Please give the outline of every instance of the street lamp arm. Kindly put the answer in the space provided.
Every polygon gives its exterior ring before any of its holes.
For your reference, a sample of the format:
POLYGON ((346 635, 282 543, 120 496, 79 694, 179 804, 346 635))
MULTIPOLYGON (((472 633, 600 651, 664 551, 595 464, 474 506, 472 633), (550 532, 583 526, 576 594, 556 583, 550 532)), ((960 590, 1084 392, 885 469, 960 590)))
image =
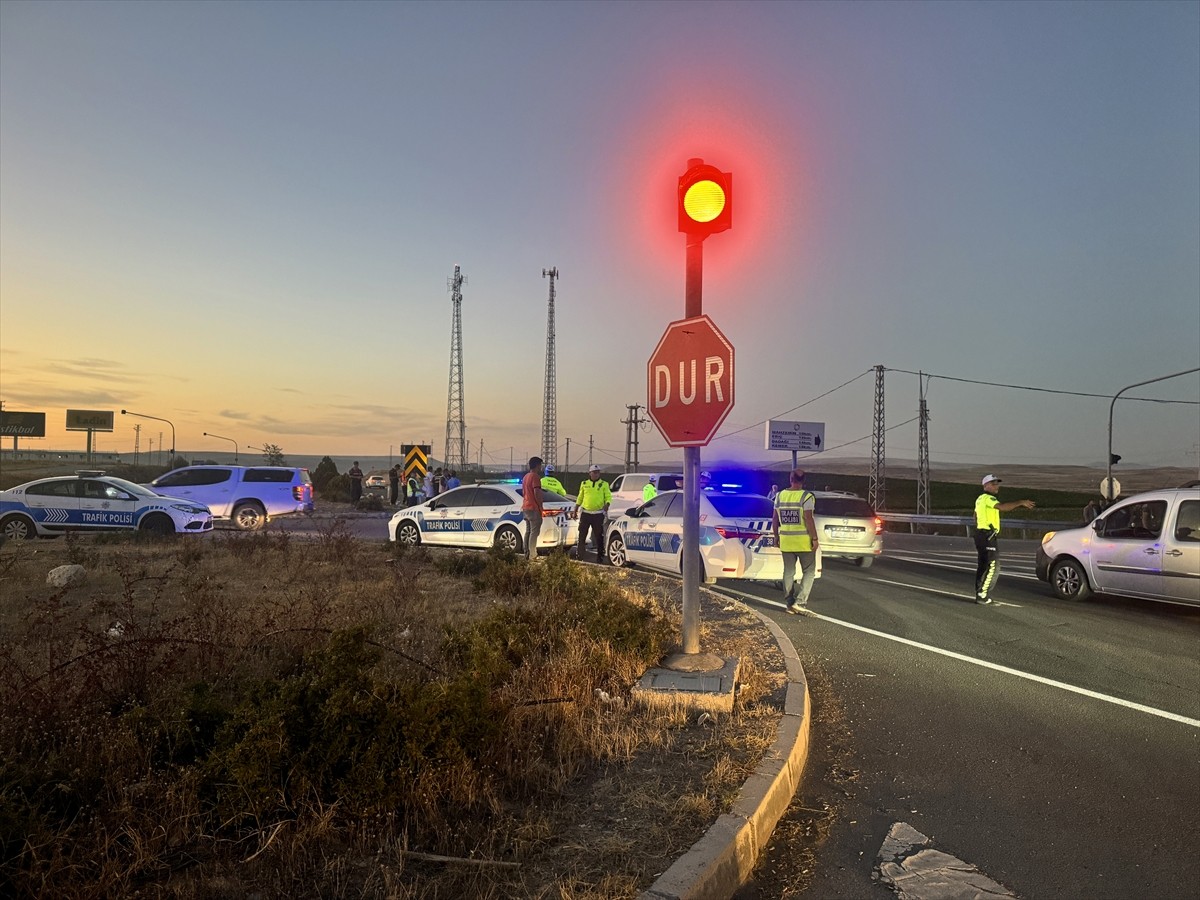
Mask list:
POLYGON ((172 445, 170 453, 171 460, 168 461, 172 463, 176 452, 176 438, 175 427, 171 421, 167 419, 150 415, 138 413, 122 409, 120 414, 150 419, 167 423, 170 426, 172 434, 172 445))
POLYGON ((214 433, 202 432, 203 436, 209 436, 220 439, 229 441, 234 444, 235 450, 235 465, 238 463, 238 445, 235 439, 224 436, 218 435, 214 433))
POLYGON ((1108 495, 1107 499, 1111 502, 1113 498, 1112 470, 1112 440, 1113 418, 1115 403, 1122 393, 1136 387, 1171 379, 1200 371, 1199 367, 1129 385, 1123 388, 1114 395, 1110 404, 1110 410, 1108 422, 1108 446, 1107 469, 1106 491, 1108 495))

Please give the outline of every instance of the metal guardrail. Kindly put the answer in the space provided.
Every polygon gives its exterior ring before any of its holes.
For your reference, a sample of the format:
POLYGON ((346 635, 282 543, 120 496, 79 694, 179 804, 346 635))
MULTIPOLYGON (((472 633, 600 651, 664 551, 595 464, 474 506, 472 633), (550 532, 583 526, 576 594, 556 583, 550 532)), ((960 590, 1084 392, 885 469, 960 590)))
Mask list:
MULTIPOLYGON (((940 525, 961 526, 964 530, 964 534, 969 537, 975 520, 973 516, 945 516, 906 514, 886 512, 880 512, 876 514, 887 523, 909 524, 911 533, 915 533, 915 525, 940 525)), ((1029 531, 1044 532, 1052 530, 1080 527, 1086 523, 1079 521, 1072 522, 1003 518, 1001 519, 1001 532, 1012 530, 1020 532, 1022 539, 1026 538, 1029 531)))

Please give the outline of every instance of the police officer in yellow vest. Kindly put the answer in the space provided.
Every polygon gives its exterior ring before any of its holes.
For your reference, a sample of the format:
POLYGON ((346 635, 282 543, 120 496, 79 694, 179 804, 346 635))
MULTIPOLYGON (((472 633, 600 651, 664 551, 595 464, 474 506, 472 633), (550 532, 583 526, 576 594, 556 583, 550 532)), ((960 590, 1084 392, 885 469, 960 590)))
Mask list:
POLYGON ((658 491, 657 487, 658 475, 650 475, 648 482, 644 487, 642 497, 643 503, 647 502, 657 496, 658 491))
POLYGON ((804 489, 805 472, 800 469, 790 472, 790 487, 780 491, 775 499, 772 527, 776 544, 780 548, 783 558, 783 584, 787 613, 798 614, 807 610, 807 603, 816 574, 816 553, 819 543, 813 517, 815 496, 804 489), (802 575, 799 595, 794 594, 794 575, 797 562, 800 566, 802 575))
POLYGON ((998 537, 1000 529, 1000 513, 1019 508, 1035 508, 1034 502, 1028 499, 1001 503, 997 497, 1002 480, 993 475, 987 475, 982 480, 983 491, 977 499, 975 505, 975 525, 973 534, 978 556, 976 579, 976 604, 989 604, 993 602, 989 594, 997 579, 999 570, 998 551, 998 537))
POLYGON ((559 480, 553 474, 556 468, 552 465, 547 465, 544 471, 545 473, 541 479, 541 486, 544 491, 550 491, 565 496, 565 489, 559 480))
POLYGON ((593 533, 598 563, 603 564, 607 561, 604 554, 605 537, 604 533, 605 521, 612 499, 611 489, 607 481, 601 479, 601 469, 597 464, 589 467, 588 476, 581 484, 577 497, 575 511, 579 517, 577 557, 582 562, 589 530, 593 533))

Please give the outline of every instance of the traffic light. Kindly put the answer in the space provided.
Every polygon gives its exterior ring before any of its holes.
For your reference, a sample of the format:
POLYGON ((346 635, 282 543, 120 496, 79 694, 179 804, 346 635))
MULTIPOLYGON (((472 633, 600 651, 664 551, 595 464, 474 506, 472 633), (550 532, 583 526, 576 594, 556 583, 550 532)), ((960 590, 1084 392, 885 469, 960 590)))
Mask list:
POLYGON ((1114 453, 1110 453, 1110 465, 1115 465, 1119 463, 1123 456, 1114 453))
POLYGON ((701 164, 692 167, 679 179, 677 204, 678 220, 678 230, 701 240, 712 234, 728 230, 732 223, 733 190, 731 173, 721 171, 712 165, 701 164))

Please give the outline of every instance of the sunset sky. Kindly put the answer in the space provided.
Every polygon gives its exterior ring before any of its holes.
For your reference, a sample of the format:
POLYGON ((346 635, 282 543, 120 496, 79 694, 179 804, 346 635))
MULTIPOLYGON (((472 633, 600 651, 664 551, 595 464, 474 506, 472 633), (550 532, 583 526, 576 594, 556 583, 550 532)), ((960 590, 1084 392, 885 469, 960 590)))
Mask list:
MULTIPOLYGON (((736 174, 735 227, 706 242, 704 308, 737 348, 736 406, 703 459, 762 459, 764 419, 822 420, 834 455, 869 456, 875 366, 937 374, 928 390, 932 459, 995 468, 1004 463, 1103 463, 1109 400, 972 384, 970 380, 1110 396, 1127 385, 1200 366, 1200 3, 1076 3, 50 3, 7 0, 0 5, 0 397, 5 409, 47 412, 48 438, 21 446, 83 449, 84 435, 63 430, 65 409, 134 410, 173 421, 181 453, 229 450, 205 431, 300 454, 383 455, 404 442, 444 446, 452 322, 447 280, 458 263, 468 277, 462 308, 466 427, 472 458, 505 463, 540 449, 548 288, 542 269, 557 266, 557 434, 577 461, 592 435, 597 460, 613 466, 624 456, 626 406, 647 403, 645 363, 667 323, 683 316, 684 242, 674 223, 674 183, 694 155, 736 174)), ((1114 446, 1131 464, 1196 466, 1200 457, 1200 374, 1128 392, 1178 403, 1118 402, 1114 446)), ((888 455, 916 457, 917 377, 887 373, 888 455)), ((97 435, 99 449, 132 452, 134 421, 117 414, 115 433, 97 435)), ((642 463, 677 457, 652 428, 641 435, 642 463)))

